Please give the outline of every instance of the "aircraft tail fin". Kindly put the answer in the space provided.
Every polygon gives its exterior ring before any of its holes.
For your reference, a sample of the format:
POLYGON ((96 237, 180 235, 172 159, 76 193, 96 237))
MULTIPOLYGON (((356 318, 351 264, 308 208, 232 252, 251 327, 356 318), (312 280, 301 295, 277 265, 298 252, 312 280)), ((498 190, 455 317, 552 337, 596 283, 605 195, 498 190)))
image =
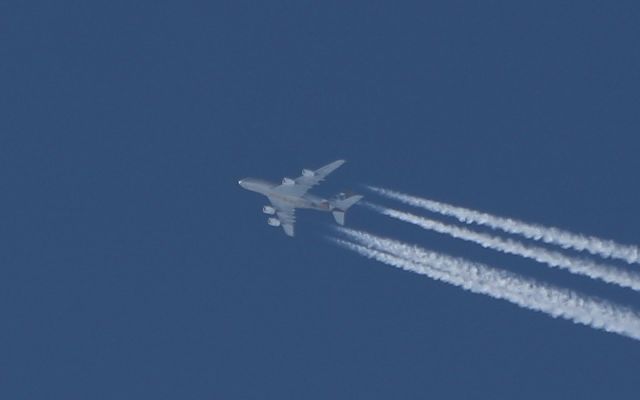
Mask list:
POLYGON ((347 198, 345 194, 340 194, 333 202, 334 208, 332 213, 336 222, 340 225, 344 225, 345 221, 345 214, 348 209, 359 201, 364 197, 360 195, 352 195, 347 198))

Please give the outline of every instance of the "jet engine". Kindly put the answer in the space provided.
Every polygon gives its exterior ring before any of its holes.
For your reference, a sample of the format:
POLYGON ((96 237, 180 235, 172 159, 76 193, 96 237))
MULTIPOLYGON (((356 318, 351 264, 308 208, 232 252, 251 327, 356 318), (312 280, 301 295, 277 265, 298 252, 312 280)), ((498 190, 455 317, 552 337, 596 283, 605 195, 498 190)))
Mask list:
POLYGON ((280 220, 276 218, 270 217, 267 222, 271 226, 277 227, 281 225, 281 221, 280 220))
POLYGON ((305 177, 313 177, 315 174, 315 172, 311 170, 305 169, 302 170, 302 175, 305 177))
POLYGON ((285 177, 282 181, 282 184, 287 186, 291 186, 295 184, 295 181, 293 179, 285 177))
POLYGON ((276 211, 272 206, 266 205, 263 208, 263 213, 270 215, 274 215, 276 211))

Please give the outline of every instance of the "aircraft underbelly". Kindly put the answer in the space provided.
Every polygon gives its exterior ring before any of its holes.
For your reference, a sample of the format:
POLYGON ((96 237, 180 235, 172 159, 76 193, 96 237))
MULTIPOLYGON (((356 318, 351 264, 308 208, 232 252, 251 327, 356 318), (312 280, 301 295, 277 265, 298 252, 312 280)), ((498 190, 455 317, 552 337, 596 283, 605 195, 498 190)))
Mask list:
POLYGON ((323 211, 329 211, 331 207, 329 201, 323 199, 315 196, 311 196, 307 195, 302 197, 285 196, 276 194, 272 197, 277 198, 281 201, 290 205, 294 208, 313 209, 323 211))

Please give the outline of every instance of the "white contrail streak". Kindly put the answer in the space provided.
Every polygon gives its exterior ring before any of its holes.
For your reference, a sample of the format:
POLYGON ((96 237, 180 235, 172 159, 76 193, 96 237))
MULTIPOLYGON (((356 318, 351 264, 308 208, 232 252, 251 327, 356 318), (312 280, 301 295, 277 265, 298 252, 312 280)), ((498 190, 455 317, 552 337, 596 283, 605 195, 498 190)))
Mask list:
POLYGON ((362 203, 374 210, 384 215, 419 226, 426 229, 449 235, 453 237, 479 244, 484 247, 496 250, 504 253, 517 255, 527 258, 555 267, 568 270, 572 273, 586 276, 595 279, 640 291, 640 274, 612 266, 603 265, 586 259, 582 260, 567 256, 559 252, 546 249, 542 247, 530 246, 515 240, 497 237, 489 234, 477 232, 461 227, 442 223, 434 220, 393 209, 369 203, 362 203))
POLYGON ((434 279, 458 286, 475 293, 484 294, 497 299, 503 299, 525 308, 545 313, 553 317, 560 317, 577 323, 640 340, 640 316, 630 309, 601 300, 588 297, 572 291, 555 287, 505 271, 492 268, 482 264, 470 262, 466 260, 443 255, 396 241, 375 236, 364 232, 343 228, 338 229, 359 244, 343 240, 335 239, 338 244, 362 255, 402 269, 426 275, 434 279))
POLYGON ((509 233, 521 235, 527 238, 580 251, 585 251, 606 258, 613 258, 623 260, 629 263, 640 263, 640 250, 639 246, 620 244, 613 241, 574 233, 557 228, 528 223, 509 218, 502 217, 413 196, 378 187, 368 186, 369 189, 386 197, 401 201, 403 203, 426 209, 433 212, 453 217, 464 223, 474 223, 483 225, 509 233))

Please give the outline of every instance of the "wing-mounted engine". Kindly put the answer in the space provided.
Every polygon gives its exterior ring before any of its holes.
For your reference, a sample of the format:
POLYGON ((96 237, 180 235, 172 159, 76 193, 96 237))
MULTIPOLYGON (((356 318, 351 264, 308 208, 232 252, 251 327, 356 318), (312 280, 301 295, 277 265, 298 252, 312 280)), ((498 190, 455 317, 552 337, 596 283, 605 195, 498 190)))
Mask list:
POLYGON ((302 176, 307 177, 313 177, 315 174, 315 172, 311 170, 307 169, 303 169, 302 172, 302 176))
POLYGON ((292 186, 296 183, 295 182, 293 179, 285 177, 282 181, 282 184, 286 186, 292 186))
POLYGON ((275 208, 271 206, 267 205, 266 204, 263 208, 263 213, 270 215, 274 215, 276 212, 275 208))
POLYGON ((269 217, 267 221, 270 226, 277 227, 281 225, 281 221, 278 219, 273 217, 269 217))

